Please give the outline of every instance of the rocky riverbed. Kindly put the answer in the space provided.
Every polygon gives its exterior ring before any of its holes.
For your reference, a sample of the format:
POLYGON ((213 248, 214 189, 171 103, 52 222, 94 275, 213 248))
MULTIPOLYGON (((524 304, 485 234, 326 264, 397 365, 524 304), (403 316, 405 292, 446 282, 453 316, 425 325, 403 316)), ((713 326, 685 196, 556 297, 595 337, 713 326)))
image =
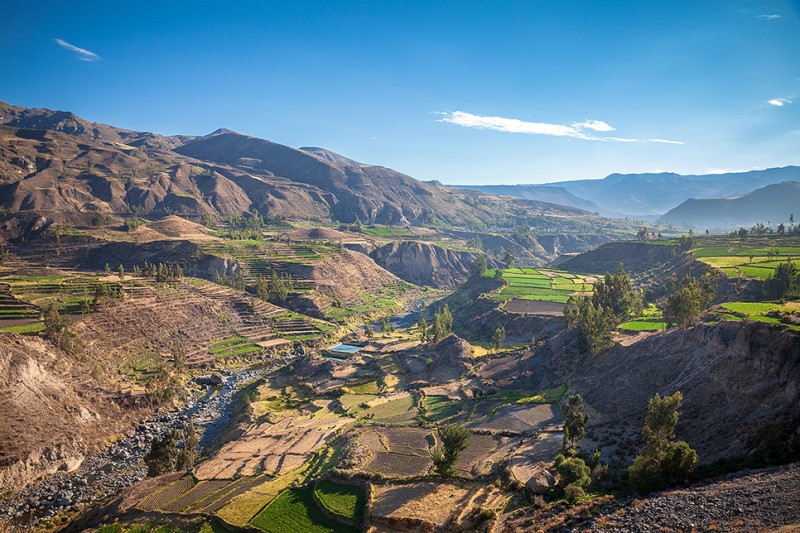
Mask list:
POLYGON ((122 490, 144 479, 147 475, 147 468, 143 460, 150 449, 153 439, 175 429, 181 429, 192 420, 199 434, 201 450, 215 444, 228 428, 232 419, 234 408, 232 400, 237 387, 254 379, 265 373, 267 369, 248 369, 222 377, 222 384, 218 387, 206 387, 200 390, 197 395, 175 410, 161 410, 152 418, 136 427, 130 434, 84 461, 78 469, 72 472, 56 473, 27 488, 0 504, 0 515, 23 527, 60 512, 76 508, 80 505, 104 500, 117 494, 122 490))

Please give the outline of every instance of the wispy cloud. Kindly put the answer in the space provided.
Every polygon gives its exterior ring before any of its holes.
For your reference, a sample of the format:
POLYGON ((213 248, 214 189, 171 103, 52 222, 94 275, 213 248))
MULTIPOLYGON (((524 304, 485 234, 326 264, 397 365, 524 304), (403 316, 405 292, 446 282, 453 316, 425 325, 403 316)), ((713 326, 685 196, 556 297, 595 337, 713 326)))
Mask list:
POLYGON ((769 104, 773 106, 780 107, 782 107, 788 104, 792 104, 792 101, 786 98, 775 98, 777 99, 772 99, 767 102, 769 104))
POLYGON ((96 62, 101 60, 100 56, 95 53, 85 49, 78 47, 58 38, 53 40, 60 46, 66 49, 76 53, 76 58, 82 61, 91 62, 96 62))
POLYGON ((759 19, 770 22, 775 21, 781 18, 781 15, 775 14, 763 14, 758 16, 759 19))
POLYGON ((461 111, 436 113, 442 117, 436 121, 470 128, 485 129, 502 132, 577 138, 592 141, 637 142, 647 142, 677 144, 684 144, 680 141, 661 139, 642 139, 595 135, 601 133, 616 131, 615 128, 603 121, 597 120, 588 120, 567 125, 525 121, 512 118, 477 115, 461 111))

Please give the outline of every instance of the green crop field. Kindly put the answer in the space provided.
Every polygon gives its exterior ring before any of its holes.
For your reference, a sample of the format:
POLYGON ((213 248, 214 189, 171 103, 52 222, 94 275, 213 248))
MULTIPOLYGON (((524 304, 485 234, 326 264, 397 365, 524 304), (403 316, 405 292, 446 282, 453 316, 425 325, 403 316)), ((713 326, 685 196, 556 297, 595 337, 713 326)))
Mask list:
POLYGON ((217 358, 224 358, 233 356, 260 352, 262 348, 246 338, 238 336, 228 338, 219 340, 214 342, 209 345, 209 353, 217 358))
POLYGON ((784 304, 776 302, 729 302, 720 305, 720 310, 715 313, 719 318, 726 320, 741 320, 745 318, 756 321, 774 324, 784 325, 793 329, 800 330, 800 325, 792 324, 781 320, 780 316, 795 315, 800 313, 800 307, 795 303, 784 304))
POLYGON ((350 520, 353 520, 359 523, 363 520, 366 503, 366 496, 364 492, 360 487, 349 485, 345 485, 326 480, 321 480, 316 486, 314 493, 317 499, 331 512, 350 520))
POLYGON ((316 505, 313 500, 312 489, 287 489, 280 494, 260 513, 251 521, 251 525, 265 532, 272 533, 354 533, 359 530, 343 524, 327 517, 316 505))
MULTIPOLYGON (((594 277, 553 270, 540 270, 528 268, 513 268, 502 270, 502 278, 507 284, 495 293, 490 296, 492 299, 503 302, 514 299, 533 300, 565 303, 572 296, 587 296, 591 295, 594 277)), ((489 268, 484 275, 488 277, 495 277, 497 271, 489 268)))
POLYGON ((708 245, 696 247, 692 252, 696 259, 712 267, 719 269, 727 275, 733 277, 740 276, 761 279, 767 279, 778 265, 787 261, 796 261, 800 256, 800 249, 797 238, 793 237, 761 236, 744 241, 740 239, 717 237, 697 239, 699 243, 708 245))

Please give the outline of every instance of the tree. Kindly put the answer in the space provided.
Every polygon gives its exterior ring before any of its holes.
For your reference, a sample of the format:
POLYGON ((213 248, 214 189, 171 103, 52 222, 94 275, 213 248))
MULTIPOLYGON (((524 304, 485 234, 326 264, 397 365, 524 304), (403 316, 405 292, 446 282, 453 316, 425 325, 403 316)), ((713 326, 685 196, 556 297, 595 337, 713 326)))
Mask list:
POLYGON ((385 334, 390 333, 394 331, 394 327, 388 317, 383 317, 381 320, 380 326, 381 328, 381 332, 385 334))
POLYGON ((121 263, 118 268, 118 275, 120 280, 123 280, 125 275, 125 272, 124 267, 121 263))
POLYGON ((498 281, 503 279, 503 275, 504 273, 503 269, 497 268, 495 271, 495 279, 498 280, 498 281))
POLYGON ((482 254, 477 254, 474 259, 470 271, 470 277, 475 278, 481 278, 487 269, 487 261, 486 256, 482 254))
POLYGON ((634 488, 642 493, 665 488, 686 481, 697 460, 697 454, 685 441, 674 442, 674 430, 679 418, 678 410, 682 401, 682 394, 677 390, 673 395, 661 397, 658 393, 649 401, 647 413, 642 433, 644 447, 628 470, 630 480, 634 488))
POLYGON ((471 431, 458 424, 449 424, 438 428, 438 438, 440 445, 431 453, 434 464, 435 471, 441 475, 452 475, 452 465, 457 461, 460 454, 468 445, 471 435, 471 431))
POLYGON ((437 343, 449 336, 452 332, 452 325, 453 319, 447 304, 434 314, 432 330, 433 342, 437 343))
POLYGON ((569 396, 565 414, 565 425, 564 423, 565 435, 564 440, 565 448, 576 449, 580 440, 584 437, 585 432, 584 427, 589 417, 584 413, 584 409, 582 397, 578 394, 569 396))
POLYGON ((426 342, 428 337, 428 324, 426 318, 423 316, 417 324, 417 328, 420 338, 420 342, 426 342))
POLYGON ((499 351, 502 346, 504 341, 506 337, 506 333, 504 327, 498 327, 495 331, 492 338, 492 344, 495 351, 499 351))
POLYGON ((177 470, 181 470, 191 468, 197 459, 198 455, 199 436, 196 431, 194 424, 190 421, 188 425, 184 427, 182 437, 182 448, 177 452, 175 464, 177 470))
POLYGON ((273 271, 271 280, 269 284, 268 299, 271 303, 279 304, 285 302, 288 297, 290 280, 288 276, 284 278, 280 276, 275 272, 273 271))
POLYGON ((781 223, 777 226, 776 233, 781 236, 785 234, 785 227, 783 223, 781 223))
POLYGON ((613 327, 641 313, 643 305, 640 294, 633 288, 631 278, 624 272, 623 263, 619 263, 617 272, 613 275, 606 273, 605 277, 594 285, 592 300, 596 308, 603 308, 609 310, 614 319, 613 327))
POLYGON ((152 442, 150 450, 144 459, 145 463, 148 468, 148 475, 152 477, 162 475, 171 472, 175 470, 178 451, 177 446, 178 442, 178 432, 175 430, 165 434, 161 437, 155 436, 152 442))
POLYGON ((61 315, 55 302, 51 301, 44 310, 43 316, 44 326, 43 333, 44 337, 52 342, 58 348, 68 353, 74 354, 77 347, 77 338, 71 331, 68 323, 61 315))
POLYGON ((506 269, 513 268, 515 261, 515 257, 513 253, 510 249, 504 249, 503 252, 502 261, 506 269))
POLYGON ((269 301, 269 284, 267 280, 263 275, 259 275, 256 279, 256 283, 255 288, 257 297, 265 301, 269 301))
POLYGON ((702 280, 685 276, 681 281, 678 288, 667 298, 663 313, 664 320, 669 328, 675 325, 682 327, 688 327, 692 325, 699 315, 710 303, 713 299, 714 293, 713 282, 709 277, 702 280))
POLYGON ((787 262, 779 264, 769 276, 765 282, 764 291, 765 296, 769 299, 782 299, 796 290, 800 284, 800 275, 794 263, 788 260, 787 262))
POLYGON ((365 336, 369 339, 371 339, 374 335, 374 330, 367 324, 365 324, 364 327, 365 336))
POLYGON ((110 267, 109 263, 106 263, 104 267, 104 273, 107 275, 111 274, 110 273, 110 267))
POLYGON ((643 226, 637 233, 637 238, 641 241, 646 241, 648 238, 649 232, 646 226, 643 226))
POLYGON ((611 312, 607 309, 596 305, 589 297, 569 297, 563 313, 567 319, 569 327, 578 329, 578 345, 581 350, 590 353, 596 353, 603 349, 610 347, 613 343, 611 332, 616 322, 611 312))
POLYGON ((566 457, 562 454, 558 454, 554 459, 554 465, 558 474, 557 481, 557 490, 561 490, 568 502, 573 503, 585 495, 585 489, 591 485, 591 469, 586 464, 584 460, 579 457, 566 457))

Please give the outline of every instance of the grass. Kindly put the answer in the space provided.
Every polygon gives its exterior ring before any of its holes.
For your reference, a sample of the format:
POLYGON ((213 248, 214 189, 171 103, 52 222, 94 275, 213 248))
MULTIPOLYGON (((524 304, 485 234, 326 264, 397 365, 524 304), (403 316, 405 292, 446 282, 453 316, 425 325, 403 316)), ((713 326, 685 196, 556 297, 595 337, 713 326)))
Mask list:
POLYGON ((618 326, 619 330, 630 331, 658 331, 666 329, 666 323, 662 320, 655 318, 641 318, 623 323, 618 326))
MULTIPOLYGON (((592 290, 592 282, 586 276, 553 270, 540 270, 528 268, 515 268, 502 270, 502 278, 507 284, 489 297, 495 300, 504 302, 514 298, 565 303, 573 295, 590 295, 592 290)), ((483 274, 488 277, 496 276, 496 270, 490 269, 483 274)))
POLYGON ((327 517, 314 503, 310 487, 303 489, 289 489, 282 492, 260 513, 251 521, 251 525, 263 531, 270 533, 344 533, 357 532, 358 529, 348 526, 327 517))
POLYGON ((208 351, 212 355, 217 358, 225 358, 234 356, 261 352, 262 348, 245 337, 237 336, 223 339, 210 343, 208 351))
POLYGON ((314 494, 319 502, 332 513, 357 522, 358 524, 363 520, 366 503, 366 496, 364 492, 360 487, 336 483, 329 480, 321 480, 317 484, 314 490, 314 494))
POLYGON ((792 314, 800 312, 800 309, 777 302, 728 302, 720 305, 720 309, 715 313, 719 318, 727 320, 741 320, 745 318, 756 321, 786 326, 796 330, 800 330, 800 326, 782 322, 778 316, 766 316, 775 313, 788 313, 792 314))
POLYGON ((800 247, 797 238, 769 236, 771 237, 753 237, 750 245, 740 239, 719 237, 698 239, 701 243, 706 242, 711 245, 697 247, 692 252, 696 259, 733 277, 741 276, 759 279, 767 279, 778 265, 789 260, 797 260, 800 255, 800 247))
POLYGON ((40 332, 44 329, 44 322, 35 322, 29 324, 10 326, 0 327, 0 331, 4 331, 9 332, 20 334, 32 334, 40 332))

